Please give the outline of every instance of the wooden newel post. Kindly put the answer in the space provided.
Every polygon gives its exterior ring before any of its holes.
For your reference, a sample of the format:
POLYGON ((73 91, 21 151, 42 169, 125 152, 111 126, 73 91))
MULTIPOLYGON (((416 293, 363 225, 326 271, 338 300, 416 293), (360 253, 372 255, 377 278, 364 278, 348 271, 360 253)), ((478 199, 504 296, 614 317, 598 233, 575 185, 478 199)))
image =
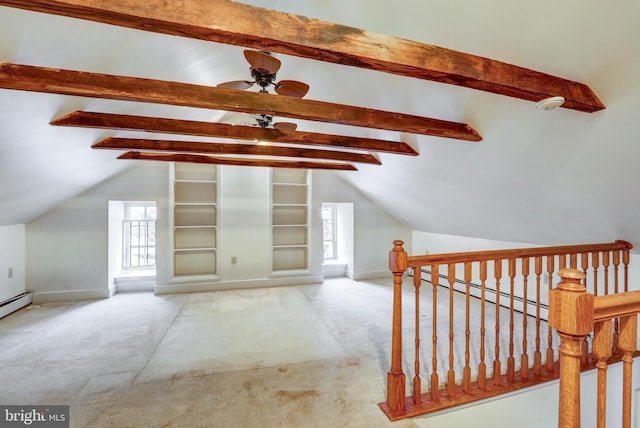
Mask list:
POLYGON ((556 289, 551 290, 549 298, 549 324, 558 331, 561 341, 559 352, 560 377, 559 396, 559 412, 558 427, 565 428, 580 428, 580 386, 581 344, 587 334, 594 330, 594 296, 588 293, 581 282, 585 277, 584 273, 575 269, 563 269, 559 271, 561 282, 556 289))
POLYGON ((403 412, 405 409, 405 390, 406 384, 405 375, 402 369, 402 278, 404 273, 407 269, 407 254, 403 247, 404 242, 397 239, 394 243, 394 247, 389 254, 389 269, 393 272, 394 288, 393 315, 392 338, 391 368, 388 373, 387 384, 387 405, 392 412, 403 412))

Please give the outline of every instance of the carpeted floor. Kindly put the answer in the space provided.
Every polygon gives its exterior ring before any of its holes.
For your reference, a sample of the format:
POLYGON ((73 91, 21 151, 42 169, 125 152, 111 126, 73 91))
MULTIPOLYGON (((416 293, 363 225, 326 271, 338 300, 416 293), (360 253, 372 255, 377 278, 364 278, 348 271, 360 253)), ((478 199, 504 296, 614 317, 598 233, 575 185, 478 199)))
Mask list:
MULTIPOLYGON (((71 406, 71 427, 395 427, 433 426, 419 419, 390 423, 376 404, 385 399, 391 339, 391 280, 355 282, 342 278, 329 280, 321 285, 156 296, 151 293, 125 293, 106 300, 41 305, 20 311, 0 320, 0 404, 67 404, 71 406)), ((406 358, 407 378, 411 376, 413 362, 406 358)), ((447 339, 448 325, 443 323, 442 339, 447 339)), ((412 311, 406 318, 405 325, 413 325, 412 311)), ((455 323, 465 323, 462 316, 455 323)), ((464 348, 456 351, 463 356, 464 348)))

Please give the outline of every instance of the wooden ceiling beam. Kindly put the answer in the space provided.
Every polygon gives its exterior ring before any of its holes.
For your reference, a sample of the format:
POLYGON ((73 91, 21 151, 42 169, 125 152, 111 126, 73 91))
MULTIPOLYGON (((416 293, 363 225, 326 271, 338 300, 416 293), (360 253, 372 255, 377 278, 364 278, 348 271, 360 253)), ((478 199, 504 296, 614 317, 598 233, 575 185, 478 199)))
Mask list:
POLYGON ((341 163, 298 161, 275 160, 259 159, 250 159, 219 157, 193 154, 175 153, 170 154, 160 153, 153 153, 130 151, 119 156, 118 159, 139 160, 146 160, 170 162, 195 163, 241 166, 284 168, 311 169, 320 169, 355 171, 358 169, 351 164, 341 163))
POLYGON ((287 147, 257 144, 215 143, 208 142, 142 139, 108 137, 94 144, 91 148, 98 149, 106 149, 139 151, 170 152, 175 153, 180 152, 198 154, 239 155, 287 157, 332 160, 381 165, 380 160, 371 154, 328 150, 321 150, 296 147, 287 147))
POLYGON ((273 116, 332 123, 474 141, 481 141, 481 137, 473 128, 465 124, 399 113, 277 95, 159 80, 68 70, 4 63, 0 63, 0 88, 98 98, 144 102, 260 114, 268 114, 273 116))
POLYGON ((297 131, 285 130, 208 122, 104 113, 81 111, 75 111, 52 121, 50 125, 76 127, 164 133, 196 136, 226 138, 255 141, 262 141, 286 144, 340 147, 349 149, 409 155, 418 155, 417 151, 407 143, 384 140, 297 131))
POLYGON ((0 5, 94 21, 143 30, 253 48, 429 80, 481 90, 532 101, 536 101, 553 96, 564 96, 564 107, 587 112, 605 109, 604 105, 590 88, 584 84, 491 59, 409 40, 373 33, 360 29, 244 4, 230 0, 124 0, 114 1, 92 0, 0 0, 0 5))

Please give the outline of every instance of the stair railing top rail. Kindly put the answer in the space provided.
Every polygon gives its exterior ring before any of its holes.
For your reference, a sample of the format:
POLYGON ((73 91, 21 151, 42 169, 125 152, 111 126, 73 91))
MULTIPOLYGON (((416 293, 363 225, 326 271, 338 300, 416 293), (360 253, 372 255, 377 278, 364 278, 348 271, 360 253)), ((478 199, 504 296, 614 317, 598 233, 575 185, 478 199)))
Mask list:
POLYGON ((603 296, 597 296, 594 303, 594 322, 609 320, 610 319, 628 316, 640 313, 640 290, 603 296))
POLYGON ((407 256, 407 268, 413 268, 428 265, 450 263, 460 263, 472 261, 484 261, 517 258, 533 257, 551 255, 562 255, 588 253, 604 251, 629 250, 634 247, 629 242, 621 240, 617 240, 612 243, 586 244, 582 245, 556 246, 537 247, 514 249, 481 251, 412 256, 407 256))

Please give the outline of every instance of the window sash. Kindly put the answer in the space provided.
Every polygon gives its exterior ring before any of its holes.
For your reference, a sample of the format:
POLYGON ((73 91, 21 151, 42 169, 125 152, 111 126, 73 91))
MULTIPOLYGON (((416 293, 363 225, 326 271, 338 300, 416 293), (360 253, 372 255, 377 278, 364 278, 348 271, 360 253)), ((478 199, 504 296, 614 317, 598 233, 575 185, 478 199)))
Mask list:
POLYGON ((139 220, 123 219, 123 269, 130 270, 156 267, 156 242, 155 238, 156 220, 139 220))
POLYGON ((336 205, 331 203, 323 203, 322 206, 323 241, 324 256, 324 260, 337 260, 337 231, 336 224, 337 226, 336 205))

